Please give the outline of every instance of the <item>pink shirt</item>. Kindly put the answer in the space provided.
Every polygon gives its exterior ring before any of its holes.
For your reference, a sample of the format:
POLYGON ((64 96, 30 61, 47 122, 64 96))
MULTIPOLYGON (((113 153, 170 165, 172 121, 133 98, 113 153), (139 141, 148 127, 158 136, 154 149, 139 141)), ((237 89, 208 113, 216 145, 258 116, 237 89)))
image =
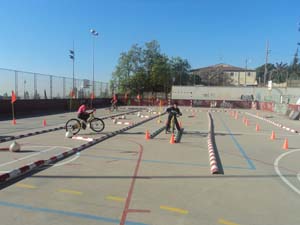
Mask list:
POLYGON ((86 106, 85 105, 81 105, 78 110, 77 112, 78 114, 86 111, 86 106))

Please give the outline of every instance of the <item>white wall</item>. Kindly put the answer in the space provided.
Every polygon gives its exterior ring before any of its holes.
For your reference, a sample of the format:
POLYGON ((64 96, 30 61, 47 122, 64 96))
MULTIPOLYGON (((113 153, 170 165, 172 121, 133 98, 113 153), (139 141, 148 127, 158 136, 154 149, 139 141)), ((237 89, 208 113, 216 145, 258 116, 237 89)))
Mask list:
POLYGON ((291 104, 295 103, 300 96, 300 88, 274 88, 271 90, 269 90, 265 87, 220 87, 198 86, 172 86, 172 99, 186 99, 203 100, 207 99, 218 100, 240 100, 242 95, 249 96, 253 95, 254 99, 260 101, 267 101, 265 100, 271 101, 280 102, 280 96, 285 96, 284 100, 288 98, 291 104))

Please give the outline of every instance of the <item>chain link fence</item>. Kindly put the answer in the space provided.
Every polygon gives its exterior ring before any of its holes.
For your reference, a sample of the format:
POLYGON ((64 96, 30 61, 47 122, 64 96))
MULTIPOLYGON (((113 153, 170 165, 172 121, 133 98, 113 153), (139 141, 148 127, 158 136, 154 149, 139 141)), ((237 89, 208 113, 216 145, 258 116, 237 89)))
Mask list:
MULTIPOLYGON (((0 98, 3 99, 10 98, 13 89, 18 99, 66 99, 71 97, 71 93, 73 88, 73 79, 71 78, 57 76, 37 73, 13 70, 0 68, 0 98)), ((90 98, 93 88, 93 82, 89 80, 85 79, 74 79, 74 94, 75 98, 90 98)), ((108 83, 96 81, 94 82, 95 98, 103 98, 111 96, 111 91, 108 83)))

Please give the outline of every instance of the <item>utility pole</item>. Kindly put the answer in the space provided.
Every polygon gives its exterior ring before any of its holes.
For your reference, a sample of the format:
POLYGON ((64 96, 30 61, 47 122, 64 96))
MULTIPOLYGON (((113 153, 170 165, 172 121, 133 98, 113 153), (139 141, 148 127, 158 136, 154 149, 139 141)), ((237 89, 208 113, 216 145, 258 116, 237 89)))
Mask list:
POLYGON ((269 54, 270 50, 269 49, 269 42, 267 39, 266 48, 266 60, 265 64, 264 77, 264 87, 266 84, 266 77, 268 72, 267 69, 268 71, 267 67, 269 54))
POLYGON ((245 63, 245 77, 244 84, 246 87, 246 82, 247 70, 248 58, 246 58, 245 63))
POLYGON ((72 99, 74 94, 76 96, 74 92, 75 92, 75 86, 74 71, 75 55, 74 44, 74 40, 73 42, 73 46, 72 50, 69 50, 69 56, 72 61, 73 68, 72 73, 72 93, 71 91, 72 95, 71 97, 72 99))

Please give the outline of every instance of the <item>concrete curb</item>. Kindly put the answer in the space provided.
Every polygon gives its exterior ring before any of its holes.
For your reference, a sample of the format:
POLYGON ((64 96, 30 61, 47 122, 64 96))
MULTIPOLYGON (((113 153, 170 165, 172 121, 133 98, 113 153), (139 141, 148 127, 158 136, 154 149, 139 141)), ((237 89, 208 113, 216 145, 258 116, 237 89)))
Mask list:
POLYGON ((209 129, 207 138, 208 148, 209 160, 211 173, 214 174, 218 174, 219 172, 219 170, 215 154, 214 144, 213 142, 213 138, 212 138, 214 134, 213 135, 212 126, 212 117, 209 111, 207 114, 209 122, 208 127, 209 129))
POLYGON ((85 149, 97 144, 105 140, 115 136, 126 131, 142 124, 158 117, 158 116, 158 115, 139 122, 130 126, 124 128, 107 134, 106 135, 88 142, 77 147, 73 148, 70 150, 54 156, 46 160, 40 160, 13 170, 7 173, 1 174, 0 177, 0 183, 3 183, 16 178, 25 174, 32 171, 33 170, 43 166, 47 166, 62 160, 85 149))

